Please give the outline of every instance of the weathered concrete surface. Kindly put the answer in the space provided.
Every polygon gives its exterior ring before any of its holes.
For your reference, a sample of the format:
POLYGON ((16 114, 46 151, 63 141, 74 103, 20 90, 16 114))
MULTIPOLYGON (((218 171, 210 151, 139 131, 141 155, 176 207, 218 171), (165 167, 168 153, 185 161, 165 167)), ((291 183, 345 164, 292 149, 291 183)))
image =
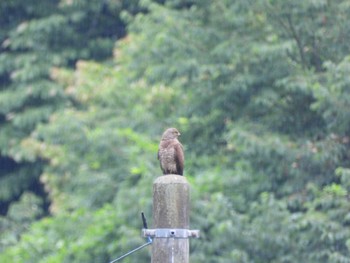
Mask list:
MULTIPOLYGON (((162 228, 172 228, 189 229, 189 215, 190 193, 190 188, 186 178, 178 175, 165 175, 157 178, 153 185, 153 220, 155 229, 162 228)), ((189 263, 189 239, 167 238, 154 238, 152 246, 152 263, 189 263)))

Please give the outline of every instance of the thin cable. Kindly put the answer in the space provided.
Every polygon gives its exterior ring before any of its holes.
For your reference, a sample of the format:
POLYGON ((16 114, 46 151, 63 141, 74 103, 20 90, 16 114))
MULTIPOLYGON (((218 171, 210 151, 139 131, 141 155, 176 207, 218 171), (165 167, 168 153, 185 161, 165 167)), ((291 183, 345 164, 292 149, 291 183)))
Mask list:
POLYGON ((148 242, 133 250, 129 252, 114 260, 108 263, 113 263, 118 261, 126 257, 139 250, 143 248, 144 247, 148 246, 148 245, 152 244, 152 240, 149 240, 148 242))
MULTIPOLYGON (((141 249, 144 247, 148 246, 148 245, 152 244, 153 240, 148 236, 147 238, 148 242, 144 244, 139 247, 136 248, 116 259, 108 263, 113 263, 118 261, 124 258, 141 249)), ((148 228, 146 218, 143 212, 141 212, 142 221, 143 223, 144 229, 146 229, 148 228)))

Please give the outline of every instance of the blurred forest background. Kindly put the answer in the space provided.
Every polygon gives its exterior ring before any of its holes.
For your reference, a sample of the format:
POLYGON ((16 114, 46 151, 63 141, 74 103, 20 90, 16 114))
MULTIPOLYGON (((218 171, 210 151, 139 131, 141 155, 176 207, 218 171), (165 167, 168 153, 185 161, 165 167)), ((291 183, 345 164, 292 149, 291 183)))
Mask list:
MULTIPOLYGON (((53 263, 70 262, 107 262, 146 242, 140 235, 141 223, 140 212, 144 211, 152 226, 152 183, 161 173, 156 156, 159 139, 164 129, 172 125, 180 130, 186 155, 185 175, 191 184, 192 194, 191 228, 201 230, 201 240, 191 240, 191 262, 229 263, 233 262, 252 263, 348 263, 350 257, 350 0, 163 0, 153 1, 123 0, 7 0, 0 3, 0 262, 53 263)), ((149 249, 143 249, 122 262, 150 262, 149 249)))

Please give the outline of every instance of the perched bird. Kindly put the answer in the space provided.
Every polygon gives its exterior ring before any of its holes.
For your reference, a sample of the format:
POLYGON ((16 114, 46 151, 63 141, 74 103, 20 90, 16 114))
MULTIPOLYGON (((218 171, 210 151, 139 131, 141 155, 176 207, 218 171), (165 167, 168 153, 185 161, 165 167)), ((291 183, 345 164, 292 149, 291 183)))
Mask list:
POLYGON ((180 132, 175 128, 168 128, 163 134, 159 146, 158 155, 158 159, 160 162, 160 166, 162 170, 164 175, 168 174, 172 174, 183 175, 184 163, 184 156, 183 147, 177 138, 180 136, 180 132))

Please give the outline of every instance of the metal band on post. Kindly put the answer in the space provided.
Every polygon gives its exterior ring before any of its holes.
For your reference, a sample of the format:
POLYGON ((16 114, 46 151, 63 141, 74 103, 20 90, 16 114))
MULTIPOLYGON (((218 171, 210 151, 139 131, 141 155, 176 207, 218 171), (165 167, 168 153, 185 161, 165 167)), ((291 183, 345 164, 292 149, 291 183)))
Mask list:
POLYGON ((199 238, 199 230, 178 229, 171 228, 162 228, 158 229, 143 229, 143 237, 160 238, 199 238))

